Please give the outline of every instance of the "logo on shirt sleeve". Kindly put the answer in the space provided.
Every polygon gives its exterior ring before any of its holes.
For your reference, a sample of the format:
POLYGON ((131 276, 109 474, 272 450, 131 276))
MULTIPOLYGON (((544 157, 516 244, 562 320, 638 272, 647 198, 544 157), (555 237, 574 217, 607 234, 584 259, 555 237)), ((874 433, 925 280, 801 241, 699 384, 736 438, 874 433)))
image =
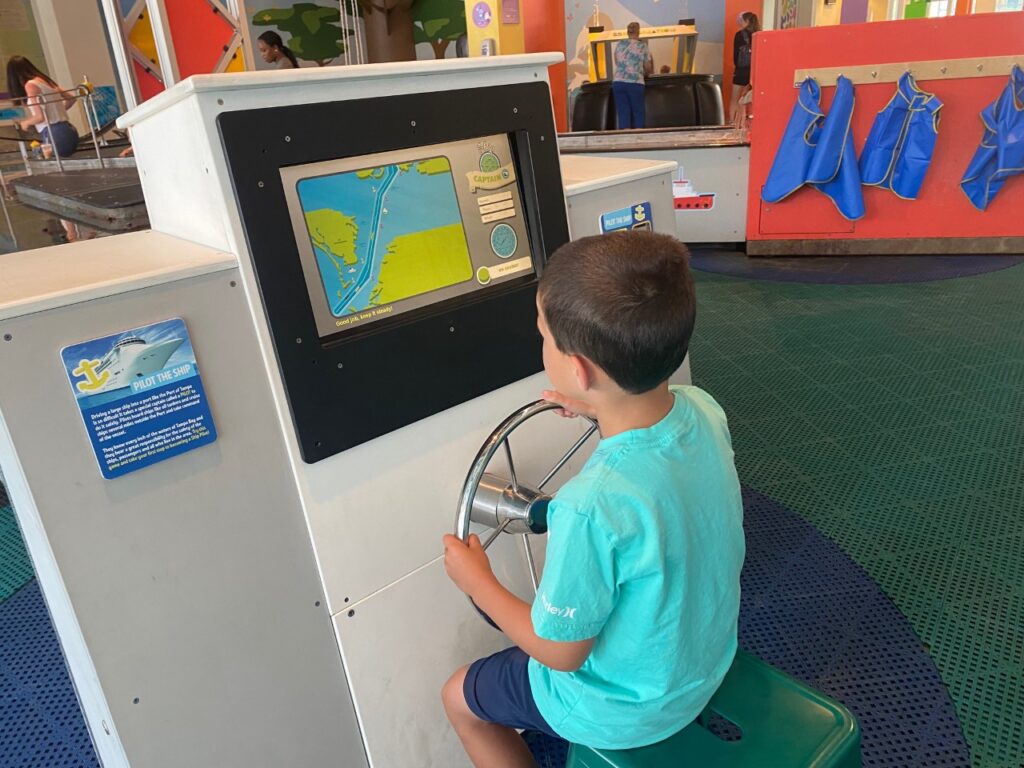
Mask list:
POLYGON ((578 607, 560 607, 552 604, 548 599, 546 593, 541 593, 542 606, 546 612, 560 619, 574 619, 578 607))

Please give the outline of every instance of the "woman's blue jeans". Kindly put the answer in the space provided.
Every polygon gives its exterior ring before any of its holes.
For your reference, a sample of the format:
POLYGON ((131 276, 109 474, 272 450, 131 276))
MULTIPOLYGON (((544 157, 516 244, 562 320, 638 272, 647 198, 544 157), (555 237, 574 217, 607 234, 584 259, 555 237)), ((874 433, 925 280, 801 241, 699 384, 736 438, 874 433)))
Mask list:
POLYGON ((69 122, 52 123, 48 128, 44 125, 40 127, 40 135, 43 142, 51 144, 55 152, 62 158, 70 156, 77 148, 79 140, 78 130, 69 122))
POLYGON ((612 87, 613 96, 617 114, 619 130, 644 128, 646 115, 645 102, 645 85, 641 83, 633 83, 614 81, 612 87))

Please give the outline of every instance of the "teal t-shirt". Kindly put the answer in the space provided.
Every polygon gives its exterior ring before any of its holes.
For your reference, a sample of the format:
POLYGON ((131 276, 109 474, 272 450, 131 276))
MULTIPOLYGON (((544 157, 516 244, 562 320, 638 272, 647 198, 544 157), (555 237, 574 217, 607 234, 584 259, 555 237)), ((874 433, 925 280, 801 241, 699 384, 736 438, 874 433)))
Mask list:
POLYGON ((625 749, 654 743, 670 736, 693 720, 707 703, 730 667, 736 650, 741 568, 745 550, 741 496, 725 414, 702 389, 673 386, 675 402, 668 415, 650 428, 627 431, 601 441, 581 472, 559 490, 549 507, 549 534, 545 568, 531 614, 535 633, 553 641, 577 641, 596 637, 592 653, 577 672, 558 672, 530 659, 529 678, 538 709, 553 729, 568 741, 602 749, 625 749))

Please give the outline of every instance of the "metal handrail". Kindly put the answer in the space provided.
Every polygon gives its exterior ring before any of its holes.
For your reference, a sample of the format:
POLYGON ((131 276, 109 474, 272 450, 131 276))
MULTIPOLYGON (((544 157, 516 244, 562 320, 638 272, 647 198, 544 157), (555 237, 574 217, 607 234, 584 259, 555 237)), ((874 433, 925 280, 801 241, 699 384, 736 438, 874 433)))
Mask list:
MULTIPOLYGON (((46 104, 61 103, 66 103, 69 97, 81 105, 85 113, 86 121, 97 158, 101 168, 106 168, 105 162, 100 149, 97 131, 99 124, 92 87, 85 84, 80 84, 71 89, 59 89, 57 93, 51 95, 32 97, 32 104, 28 104, 28 97, 22 98, 0 99, 0 105, 6 103, 16 108, 28 110, 33 106, 39 106, 42 110, 44 122, 48 134, 51 138, 51 144, 59 172, 63 172, 64 168, 61 156, 52 143, 52 134, 50 121, 45 108, 46 104)), ((26 160, 27 169, 27 156, 23 148, 22 153, 26 160)))

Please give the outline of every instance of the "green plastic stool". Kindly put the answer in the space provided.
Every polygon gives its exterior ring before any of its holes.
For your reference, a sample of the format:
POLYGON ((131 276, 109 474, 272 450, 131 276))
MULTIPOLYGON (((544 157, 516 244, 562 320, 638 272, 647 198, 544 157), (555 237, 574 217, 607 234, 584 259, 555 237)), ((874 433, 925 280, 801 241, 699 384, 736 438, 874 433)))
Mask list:
POLYGON ((860 768, 862 764, 860 750, 860 729, 854 717, 846 708, 743 651, 739 651, 720 688, 697 720, 666 740, 646 747, 626 750, 603 750, 571 745, 566 768, 725 768, 860 768), (719 715, 739 727, 743 737, 736 741, 724 741, 703 727, 710 715, 719 715))

